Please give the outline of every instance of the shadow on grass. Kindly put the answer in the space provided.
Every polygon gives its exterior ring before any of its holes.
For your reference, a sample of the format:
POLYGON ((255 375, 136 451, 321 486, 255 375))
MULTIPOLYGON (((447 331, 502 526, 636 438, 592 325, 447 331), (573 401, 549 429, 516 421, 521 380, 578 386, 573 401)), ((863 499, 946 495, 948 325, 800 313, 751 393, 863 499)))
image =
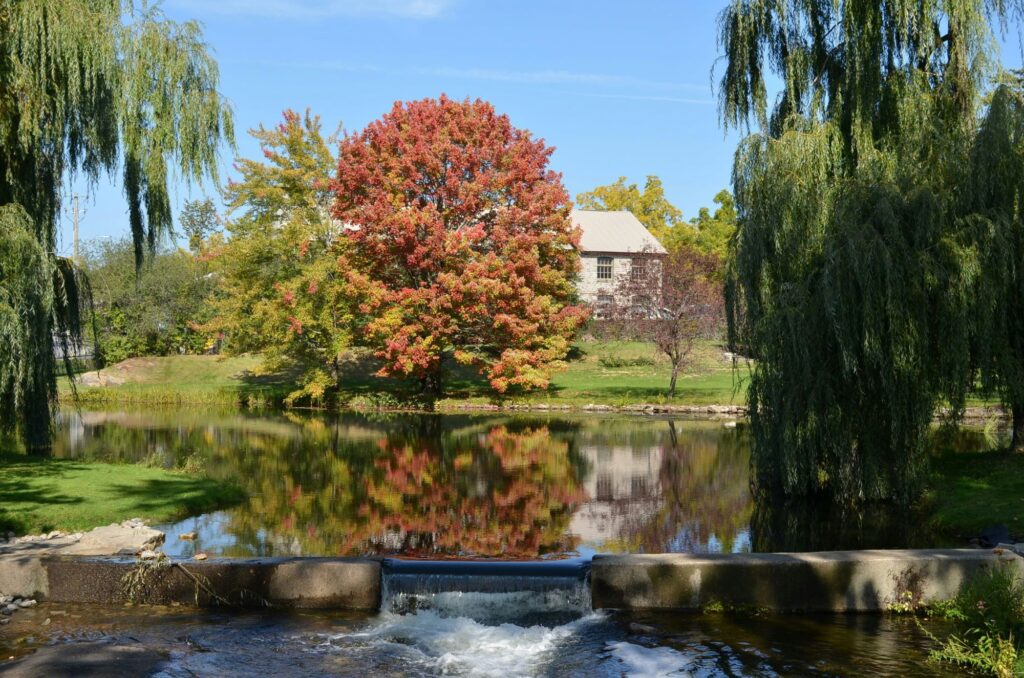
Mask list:
POLYGON ((82 465, 71 461, 62 461, 0 452, 0 532, 12 531, 18 534, 28 532, 29 524, 25 514, 33 512, 31 507, 79 504, 83 501, 81 497, 73 497, 59 492, 47 491, 33 485, 32 481, 44 478, 58 480, 68 472, 81 469, 82 465), (7 507, 19 505, 19 510, 16 514, 7 507), (30 507, 28 511, 23 510, 25 506, 30 507))
POLYGON ((108 493, 116 497, 131 498, 140 512, 166 512, 169 506, 177 507, 174 513, 179 518, 231 507, 243 501, 246 496, 245 491, 235 485, 206 478, 198 478, 185 476, 164 479, 150 479, 130 484, 120 484, 112 485, 107 488, 108 493))
POLYGON ((121 509, 155 517, 181 517, 229 507, 242 501, 246 495, 240 487, 206 478, 175 474, 163 479, 149 478, 117 483, 99 482, 89 473, 98 465, 76 461, 0 453, 0 531, 21 534, 39 530, 46 531, 60 527, 65 518, 56 517, 70 511, 92 515, 100 524, 129 517, 121 514, 121 509), (114 500, 130 499, 131 506, 109 507, 114 500))

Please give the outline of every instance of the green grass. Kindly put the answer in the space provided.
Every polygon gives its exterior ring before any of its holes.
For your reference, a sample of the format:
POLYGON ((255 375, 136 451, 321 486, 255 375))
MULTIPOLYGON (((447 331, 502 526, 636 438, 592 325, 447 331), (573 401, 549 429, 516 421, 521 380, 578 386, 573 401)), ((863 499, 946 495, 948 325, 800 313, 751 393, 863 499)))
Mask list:
MULTIPOLYGON (((279 400, 290 390, 287 377, 274 375, 262 376, 255 375, 261 360, 256 356, 227 357, 187 355, 180 356, 135 358, 104 369, 102 373, 127 380, 124 384, 104 387, 79 386, 77 390, 80 401, 85 404, 121 403, 156 404, 228 405, 234 405, 252 400, 267 401, 279 400)), ((67 397, 71 392, 70 384, 65 378, 59 382, 61 395, 67 397)))
POLYGON ((230 505, 242 499, 238 488, 212 480, 163 469, 129 464, 113 464, 64 460, 0 452, 0 530, 12 530, 21 535, 53 530, 78 531, 135 517, 155 522, 166 522, 230 505))
MULTIPOLYGON (((698 346, 688 367, 680 377, 674 399, 667 396, 670 373, 669 361, 650 344, 635 342, 581 342, 576 344, 567 369, 555 374, 548 390, 504 397, 505 404, 545 403, 576 407, 585 405, 678 404, 682 405, 741 404, 745 399, 745 384, 722 357, 721 347, 709 342, 698 346)), ((136 359, 105 369, 105 373, 127 379, 124 385, 101 387, 78 387, 81 403, 106 403, 231 405, 243 402, 274 403, 291 390, 287 376, 257 376, 259 357, 174 356, 136 359)), ((354 355, 345 368, 341 400, 370 397, 385 402, 401 403, 415 393, 416 383, 372 376, 378 367, 371 357, 354 355)), ((482 377, 470 369, 456 367, 446 378, 446 398, 439 406, 495 402, 496 397, 482 377)), ((62 383, 62 394, 67 395, 71 389, 66 381, 62 383)))
POLYGON ((932 462, 932 472, 928 502, 932 505, 935 524, 940 530, 964 539, 978 535, 982 529, 999 524, 1006 525, 1014 536, 1024 536, 1024 455, 1008 453, 1004 450, 992 450, 978 453, 951 452, 935 457, 932 462))

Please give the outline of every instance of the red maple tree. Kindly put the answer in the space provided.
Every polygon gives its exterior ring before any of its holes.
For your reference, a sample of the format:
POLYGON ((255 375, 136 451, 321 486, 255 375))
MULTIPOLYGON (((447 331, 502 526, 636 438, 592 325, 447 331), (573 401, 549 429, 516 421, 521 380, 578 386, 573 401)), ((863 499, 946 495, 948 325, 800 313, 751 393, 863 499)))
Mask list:
POLYGON ((514 126, 485 101, 457 101, 444 97, 395 104, 390 112, 358 133, 346 135, 340 146, 334 217, 344 223, 353 246, 354 263, 367 275, 369 290, 364 312, 374 319, 365 326, 366 339, 384 362, 380 374, 419 378, 425 392, 440 394, 442 367, 448 358, 480 368, 495 390, 546 388, 552 368, 560 367, 574 333, 588 317, 585 308, 574 303, 574 277, 579 266, 575 247, 579 236, 569 220, 569 198, 559 175, 547 167, 553 149, 514 126))

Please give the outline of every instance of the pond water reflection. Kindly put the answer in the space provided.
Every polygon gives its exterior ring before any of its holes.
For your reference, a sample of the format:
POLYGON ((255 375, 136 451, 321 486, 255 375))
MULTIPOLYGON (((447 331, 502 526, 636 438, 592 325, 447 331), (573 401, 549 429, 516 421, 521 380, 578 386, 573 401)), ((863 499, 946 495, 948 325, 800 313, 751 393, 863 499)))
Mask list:
POLYGON ((162 410, 141 412, 62 412, 56 456, 146 463, 195 470, 244 488, 246 500, 234 507, 160 527, 168 532, 167 553, 186 556, 198 550, 221 555, 337 555, 392 554, 430 558, 463 557, 535 558, 586 555, 595 552, 694 552, 935 545, 933 538, 915 531, 912 518, 894 525, 886 516, 831 514, 814 510, 815 521, 788 507, 755 506, 749 491, 749 440, 742 423, 625 417, 321 414, 277 413, 261 415, 162 410), (176 536, 194 530, 199 539, 187 543, 176 536))

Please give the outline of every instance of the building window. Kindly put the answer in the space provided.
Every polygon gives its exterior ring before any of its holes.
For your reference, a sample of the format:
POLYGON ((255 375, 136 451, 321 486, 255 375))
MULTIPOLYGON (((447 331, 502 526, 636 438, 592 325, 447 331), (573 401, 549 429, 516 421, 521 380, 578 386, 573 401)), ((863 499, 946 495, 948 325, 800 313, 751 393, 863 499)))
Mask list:
POLYGON ((613 261, 612 257, 597 257, 597 280, 612 280, 612 269, 613 261))
POLYGON ((631 263, 631 279, 635 282, 643 282, 646 280, 647 266, 647 260, 640 258, 634 258, 631 263))
POLYGON ((595 315, 597 319, 605 319, 611 316, 615 303, 615 299, 613 295, 607 294, 598 294, 596 298, 595 311, 595 315))

